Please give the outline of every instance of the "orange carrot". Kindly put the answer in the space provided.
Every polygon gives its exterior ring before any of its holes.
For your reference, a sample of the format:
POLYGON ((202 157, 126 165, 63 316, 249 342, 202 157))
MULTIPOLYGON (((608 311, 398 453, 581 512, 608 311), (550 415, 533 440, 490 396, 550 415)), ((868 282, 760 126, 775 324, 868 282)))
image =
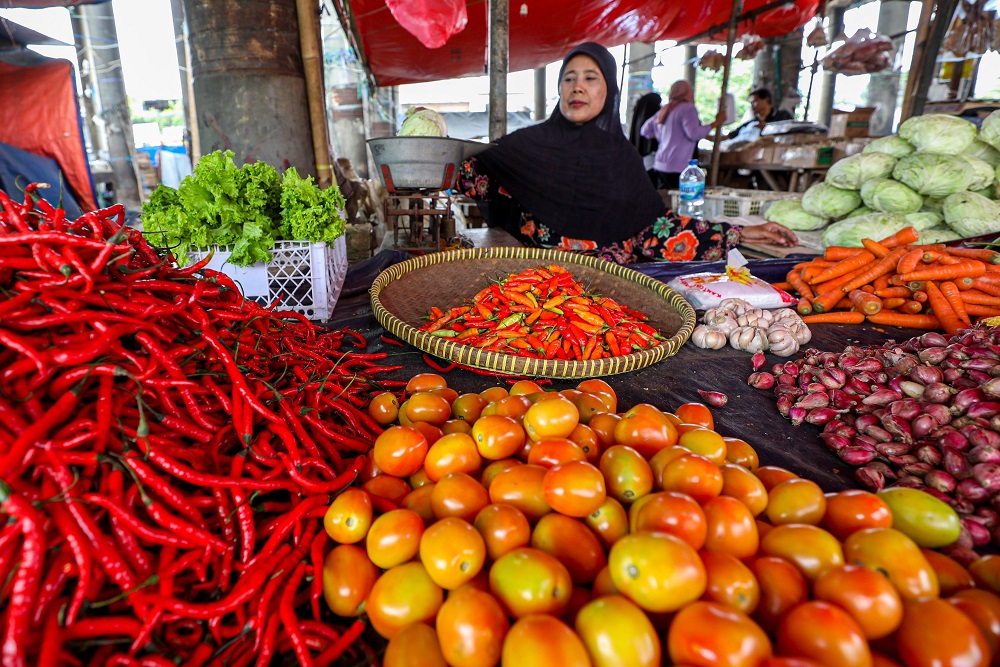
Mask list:
POLYGON ((890 253, 890 249, 887 248, 880 243, 871 239, 862 239, 863 246, 877 258, 882 258, 886 256, 890 253))
POLYGON ((939 286, 941 294, 945 297, 959 319, 966 324, 971 324, 971 321, 966 311, 962 297, 956 285, 952 282, 948 281, 944 281, 939 286))
MULTIPOLYGON (((917 290, 912 293, 912 299, 916 301, 922 303, 924 303, 929 299, 925 288, 924 290, 917 290)), ((926 286, 926 283, 923 284, 926 286)))
POLYGON ((825 265, 816 264, 811 266, 805 267, 801 269, 800 274, 803 280, 810 284, 813 278, 821 273, 826 269, 825 265))
POLYGON ((901 297, 883 298, 883 309, 888 310, 892 310, 897 309, 906 303, 907 299, 901 297))
POLYGON ((867 293, 859 289, 855 289, 848 293, 848 298, 857 310, 867 315, 875 314, 883 308, 882 300, 876 296, 867 293))
POLYGON ((925 281, 910 281, 905 284, 912 292, 916 292, 924 290, 925 281))
POLYGON ((898 297, 907 298, 911 296, 912 292, 908 287, 902 286, 894 286, 876 290, 875 295, 881 298, 893 298, 898 297))
POLYGON ((793 289, 790 282, 776 282, 771 284, 773 288, 785 291, 790 291, 793 289))
POLYGON ((915 314, 920 313, 923 309, 923 303, 915 300, 908 299, 897 309, 905 313, 915 314))
POLYGON ((819 294, 812 300, 812 307, 814 312, 819 313, 824 313, 834 309, 843 297, 843 293, 838 289, 832 289, 819 294))
POLYGON ((799 296, 806 299, 811 299, 815 296, 812 290, 799 273, 793 270, 787 274, 787 279, 793 290, 798 293, 799 296))
POLYGON ((987 264, 1000 264, 1000 252, 993 250, 981 248, 952 247, 948 249, 949 253, 957 257, 961 257, 971 259, 976 259, 987 264))
POLYGON ((800 316, 805 315, 811 314, 813 310, 812 304, 809 298, 804 296, 799 299, 796 310, 800 316))
POLYGON ((879 290, 885 289, 889 287, 889 276, 890 275, 886 274, 875 279, 872 283, 877 295, 879 290))
POLYGON ((1000 285, 984 281, 982 277, 972 280, 972 288, 994 296, 1000 296, 1000 285))
POLYGON ((916 243, 919 239, 919 233, 914 227, 909 226, 879 241, 884 246, 889 249, 909 244, 916 243))
POLYGON ((900 259, 895 270, 899 274, 906 274, 916 270, 919 263, 925 255, 924 251, 920 248, 906 251, 900 259))
POLYGON ((849 282, 841 286, 841 290, 846 293, 861 286, 871 282, 876 278, 888 274, 894 270, 899 262, 901 257, 906 253, 905 249, 898 248, 891 251, 849 282))
POLYGON ((909 281, 920 280, 932 281, 937 280, 950 280, 967 276, 975 278, 985 273, 985 264, 977 260, 964 260, 956 264, 925 268, 902 274, 904 279, 909 281))
POLYGON ((954 282, 959 290, 962 291, 970 289, 974 286, 976 279, 967 276, 955 280, 954 282))
POLYGON ((864 322, 865 318, 865 314, 855 311, 840 311, 827 313, 807 315, 802 317, 803 321, 808 324, 821 323, 853 324, 860 324, 864 322))
POLYGON ((865 250, 848 259, 842 260, 833 266, 829 267, 810 281, 810 284, 817 284, 825 282, 855 271, 871 263, 875 258, 871 252, 865 250))
POLYGON ((823 259, 836 262, 852 257, 862 251, 863 248, 838 246, 829 246, 825 249, 823 259))
POLYGON ((932 315, 916 314, 910 314, 888 311, 883 311, 874 315, 868 316, 868 320, 875 324, 907 328, 922 329, 941 329, 940 323, 936 317, 932 315))
MULTIPOLYGON (((996 273, 987 271, 988 272, 981 276, 975 277, 976 280, 985 282, 990 283, 996 285, 1000 285, 1000 273, 996 273)), ((987 265, 987 269, 988 268, 995 265, 987 265)))
POLYGON ((868 268, 863 266, 854 271, 828 281, 814 285, 813 292, 817 294, 834 289, 838 289, 857 275, 864 271, 868 268))
POLYGON ((965 304, 966 311, 970 316, 983 317, 987 317, 1000 316, 1000 308, 991 308, 991 307, 978 304, 965 304))
POLYGON ((828 266, 836 263, 819 256, 817 256, 807 261, 798 263, 793 266, 794 269, 801 269, 808 266, 828 266))
POLYGON ((854 304, 845 296, 834 306, 833 310, 854 310, 854 304))
POLYGON ((969 290, 962 293, 962 298, 966 305, 971 304, 976 304, 994 307, 1000 307, 1000 296, 995 296, 983 293, 976 290, 969 290))
POLYGON ((934 281, 928 280, 926 287, 928 298, 928 303, 933 311, 934 315, 938 319, 946 333, 953 335, 963 328, 964 324, 951 304, 934 281))

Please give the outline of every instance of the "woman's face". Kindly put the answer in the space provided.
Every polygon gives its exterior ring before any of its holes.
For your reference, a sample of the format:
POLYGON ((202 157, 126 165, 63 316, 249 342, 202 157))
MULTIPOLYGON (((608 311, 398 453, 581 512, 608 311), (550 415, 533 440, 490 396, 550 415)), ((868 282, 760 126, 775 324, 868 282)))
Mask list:
POLYGON ((607 85, 596 61, 587 55, 580 54, 573 57, 566 65, 560 84, 560 110, 563 116, 573 123, 583 124, 597 117, 603 109, 607 96, 607 85))

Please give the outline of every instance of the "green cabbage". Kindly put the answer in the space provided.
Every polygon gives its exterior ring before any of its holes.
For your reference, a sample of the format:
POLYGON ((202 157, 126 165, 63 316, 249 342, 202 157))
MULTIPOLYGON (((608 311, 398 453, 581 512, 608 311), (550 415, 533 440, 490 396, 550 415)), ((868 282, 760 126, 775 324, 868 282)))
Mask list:
MULTIPOLYGON (((921 210, 924 211, 929 211, 941 214, 943 206, 943 198, 937 197, 925 197, 923 206, 921 210)), ((943 220, 943 213, 942 218, 943 220)))
POLYGON ((920 211, 906 214, 904 214, 909 224, 919 231, 933 228, 942 224, 944 219, 941 213, 930 211, 920 211))
POLYGON ((443 116, 436 111, 420 106, 409 108, 397 136, 424 136, 447 137, 447 125, 443 116))
POLYGON ((952 229, 964 238, 996 233, 1000 231, 1000 204, 980 195, 970 192, 961 192, 949 196, 944 200, 943 209, 945 223, 952 229))
POLYGON ((875 213, 867 215, 850 218, 829 225, 823 233, 822 240, 824 247, 833 245, 853 247, 862 247, 862 239, 867 238, 876 240, 885 238, 909 226, 909 222, 903 215, 892 213, 875 213))
POLYGON ((975 175, 973 167, 965 158, 958 155, 947 155, 939 153, 918 151, 899 160, 892 174, 894 179, 903 183, 922 195, 933 197, 943 197, 967 190, 975 175))
POLYGON ((896 163, 896 158, 886 153, 874 152, 856 154, 839 160, 830 167, 825 178, 826 182, 835 187, 852 190, 860 190, 863 184, 872 179, 886 177, 891 174, 896 163))
POLYGON ((766 220, 779 223, 790 229, 798 231, 811 231, 824 227, 828 222, 828 218, 809 213, 804 210, 800 198, 793 198, 776 201, 768 207, 764 214, 766 220))
POLYGON ((962 155, 973 166, 974 178, 967 189, 971 191, 981 190, 987 188, 993 184, 995 180, 995 174, 994 167, 983 160, 966 155, 962 155))
POLYGON ((818 216, 835 219, 843 217, 861 205, 861 198, 857 191, 842 189, 823 182, 812 185, 802 196, 802 208, 807 212, 818 216))
POLYGON ((934 227, 923 230, 920 230, 920 240, 921 244, 928 244, 945 243, 963 238, 953 230, 947 227, 934 227))
POLYGON ((865 182, 861 188, 860 193, 865 205, 877 211, 904 214, 918 212, 924 202, 922 197, 904 184, 894 180, 885 178, 875 178, 865 182))
POLYGON ((896 135, 884 136, 872 141, 863 149, 863 153, 879 152, 888 154, 898 159, 907 155, 915 151, 915 147, 909 142, 902 138, 896 135))
POLYGON ((848 213, 843 219, 848 219, 854 217, 865 215, 878 212, 864 204, 848 213))
POLYGON ((977 138, 962 154, 968 157, 973 157, 982 160, 995 167, 1000 166, 1000 151, 981 140, 977 138))
POLYGON ((1000 152, 1000 110, 995 110, 984 119, 981 125, 979 139, 1000 152))
POLYGON ((955 116, 944 114, 929 114, 909 118, 900 125, 898 135, 912 144, 920 151, 940 152, 954 155, 965 151, 976 137, 977 131, 976 125, 970 121, 955 116))

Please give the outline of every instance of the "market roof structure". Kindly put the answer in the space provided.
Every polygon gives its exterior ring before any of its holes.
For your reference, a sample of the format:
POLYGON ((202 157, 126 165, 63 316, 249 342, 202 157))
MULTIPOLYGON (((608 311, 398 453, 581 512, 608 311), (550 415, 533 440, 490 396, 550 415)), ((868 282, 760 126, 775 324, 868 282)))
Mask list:
MULTIPOLYGON (((724 27, 732 10, 732 0, 707 0, 686 3, 672 0, 512 0, 509 15, 509 71, 516 71, 534 68, 559 60, 571 46, 584 41, 595 41, 609 47, 635 41, 683 40, 724 27)), ((439 48, 429 49, 399 24, 383 0, 334 0, 369 70, 379 87, 438 80, 487 73, 488 0, 466 0, 468 24, 439 48)), ((739 34, 751 31, 765 38, 784 35, 806 23, 818 10, 820 0, 789 0, 780 4, 769 0, 745 0, 743 8, 744 15, 767 10, 742 23, 739 34)))

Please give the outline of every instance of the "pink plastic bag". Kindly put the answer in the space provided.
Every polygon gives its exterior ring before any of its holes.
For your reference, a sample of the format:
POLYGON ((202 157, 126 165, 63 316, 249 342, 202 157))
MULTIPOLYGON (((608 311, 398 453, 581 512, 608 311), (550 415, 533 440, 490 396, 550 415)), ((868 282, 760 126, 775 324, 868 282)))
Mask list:
POLYGON ((413 35, 426 47, 430 49, 438 48, 444 45, 450 37, 460 32, 465 28, 468 19, 465 0, 385 0, 392 15, 403 28, 413 35))

